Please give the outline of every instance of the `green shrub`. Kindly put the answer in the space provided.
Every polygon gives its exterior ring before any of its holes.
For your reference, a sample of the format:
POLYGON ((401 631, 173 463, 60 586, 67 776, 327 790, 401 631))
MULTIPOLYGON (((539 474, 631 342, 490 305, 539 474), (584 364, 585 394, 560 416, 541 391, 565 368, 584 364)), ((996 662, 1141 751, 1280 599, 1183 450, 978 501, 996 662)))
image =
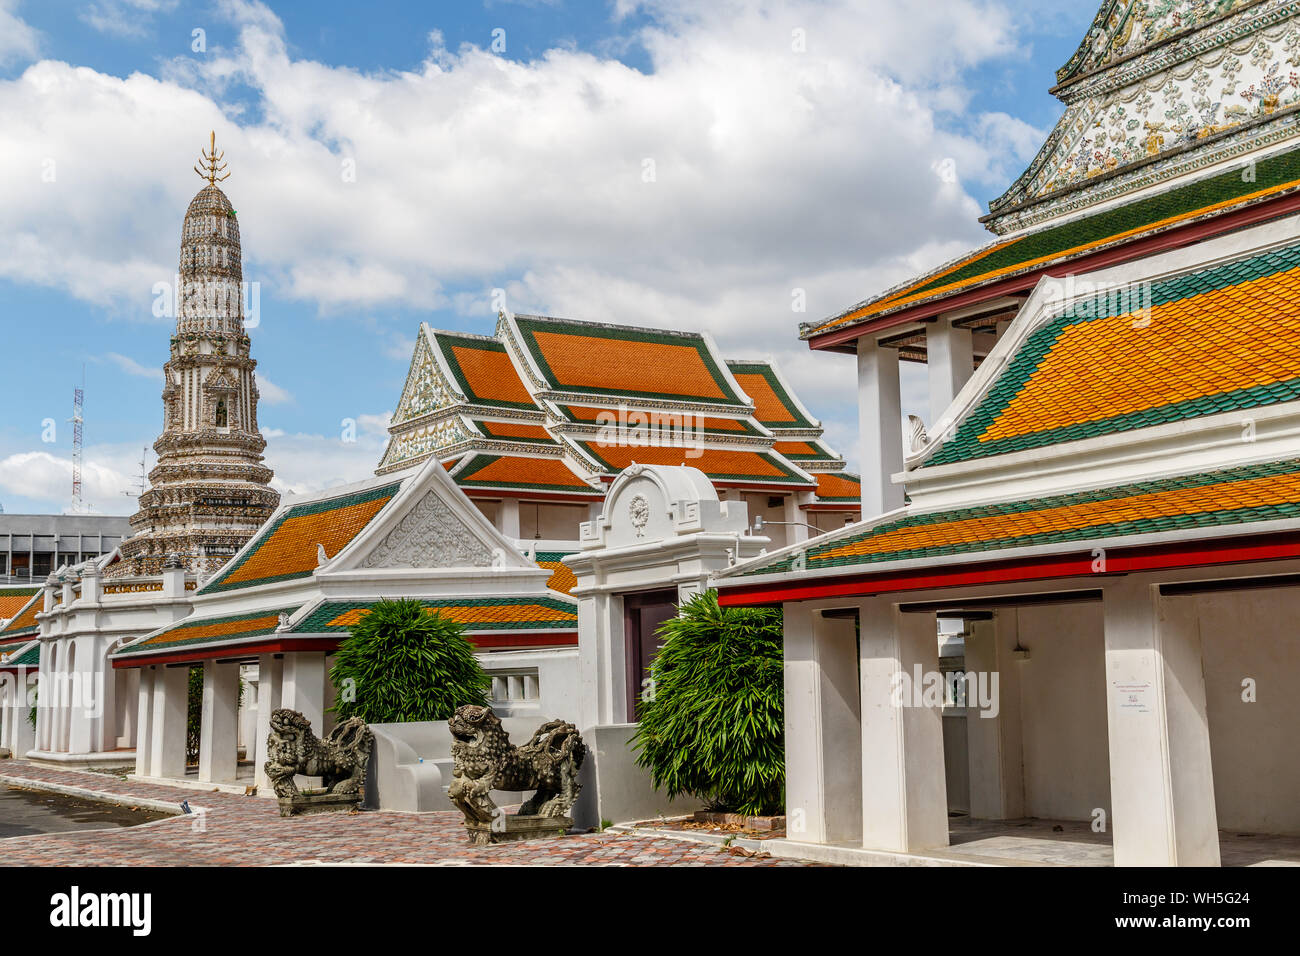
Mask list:
POLYGON ((699 594, 680 609, 680 616, 664 624, 658 632, 665 640, 652 668, 652 688, 640 706, 640 725, 633 742, 641 766, 650 768, 655 784, 672 798, 687 793, 703 799, 708 807, 749 815, 784 813, 783 664, 782 612, 772 609, 720 608, 715 591, 699 594))
POLYGON ((458 707, 466 704, 487 705, 490 681, 479 664, 459 622, 429 612, 418 600, 381 601, 352 628, 349 636, 341 642, 330 676, 337 690, 334 710, 341 721, 356 715, 369 723, 436 721, 449 719, 458 707))

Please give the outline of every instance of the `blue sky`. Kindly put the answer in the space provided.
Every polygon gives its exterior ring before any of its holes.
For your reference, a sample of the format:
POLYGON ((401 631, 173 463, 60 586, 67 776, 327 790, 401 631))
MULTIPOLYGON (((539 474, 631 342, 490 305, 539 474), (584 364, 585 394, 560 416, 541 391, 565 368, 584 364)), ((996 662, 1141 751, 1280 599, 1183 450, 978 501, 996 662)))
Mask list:
POLYGON ((831 313, 988 238, 974 218, 1023 168, 1062 109, 1046 91, 1093 17, 1090 4, 944 0, 913 11, 908 3, 621 2, 247 2, 243 0, 0 1, 0 310, 9 357, 0 425, 0 502, 9 513, 58 511, 68 506, 72 389, 86 375, 87 498, 97 512, 130 513, 128 492, 141 450, 156 438, 170 323, 151 316, 152 285, 174 272, 184 205, 200 185, 190 168, 214 127, 233 173, 225 187, 241 217, 247 280, 260 283, 262 324, 251 333, 264 382, 261 420, 282 491, 300 491, 364 477, 378 460, 384 416, 398 400, 418 323, 490 333, 492 289, 506 289, 511 308, 605 321, 709 329, 729 356, 770 355, 780 361, 841 452, 855 459, 852 372, 837 356, 811 356, 796 339, 797 321, 831 313), (955 162, 960 182, 944 185, 928 171, 946 158, 955 162), (790 314, 790 289, 806 289, 809 315, 790 314), (345 418, 361 423, 358 443, 339 440, 345 418), (341 183, 338 168, 354 161, 358 182, 341 183), (45 419, 59 423, 55 442, 42 442, 45 419), (203 29, 205 50, 193 51, 193 30, 203 29), (646 158, 655 162, 654 182, 641 176, 646 158))

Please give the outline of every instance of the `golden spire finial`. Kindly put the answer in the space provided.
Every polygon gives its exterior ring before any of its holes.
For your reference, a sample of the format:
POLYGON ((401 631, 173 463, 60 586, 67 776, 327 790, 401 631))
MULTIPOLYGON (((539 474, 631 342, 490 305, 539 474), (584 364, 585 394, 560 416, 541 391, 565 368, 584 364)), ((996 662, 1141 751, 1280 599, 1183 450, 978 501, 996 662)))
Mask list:
POLYGON ((215 186, 217 182, 222 182, 229 178, 230 174, 226 173, 223 177, 217 175, 226 169, 226 165, 223 161, 225 152, 217 153, 215 146, 215 134, 213 130, 210 135, 210 148, 201 154, 204 161, 202 169, 199 165, 194 166, 195 173, 208 180, 209 184, 215 186))

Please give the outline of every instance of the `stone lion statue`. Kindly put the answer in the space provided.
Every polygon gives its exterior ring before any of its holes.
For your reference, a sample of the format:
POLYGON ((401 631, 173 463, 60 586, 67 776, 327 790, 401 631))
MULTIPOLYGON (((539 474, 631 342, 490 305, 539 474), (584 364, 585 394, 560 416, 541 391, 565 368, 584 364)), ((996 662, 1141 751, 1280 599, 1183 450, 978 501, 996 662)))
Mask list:
POLYGON ((358 793, 363 782, 374 742, 373 734, 361 718, 353 717, 340 724, 322 741, 313 734, 310 721, 302 714, 288 709, 277 709, 271 714, 268 741, 268 759, 263 768, 278 797, 285 798, 300 795, 294 780, 295 775, 321 777, 328 792, 336 794, 358 793))
POLYGON ((492 790, 537 792, 521 807, 518 816, 567 818, 582 788, 577 779, 588 750, 574 724, 557 720, 545 723, 525 746, 513 746, 499 719, 490 708, 468 704, 459 708, 448 723, 454 742, 451 749, 454 760, 453 775, 447 796, 465 814, 467 822, 490 823, 499 812, 490 795, 492 790))

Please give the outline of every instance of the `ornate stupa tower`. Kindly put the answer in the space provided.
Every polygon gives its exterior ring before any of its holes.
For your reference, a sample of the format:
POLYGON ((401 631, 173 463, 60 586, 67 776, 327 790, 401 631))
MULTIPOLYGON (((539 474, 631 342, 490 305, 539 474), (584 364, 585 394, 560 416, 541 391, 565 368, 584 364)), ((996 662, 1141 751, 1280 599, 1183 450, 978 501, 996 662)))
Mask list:
POLYGON ((110 566, 108 576, 157 574, 170 555, 177 555, 188 570, 205 574, 218 570, 278 507, 279 495, 269 487, 273 472, 262 463, 265 440, 258 430, 258 392, 243 311, 241 246, 236 212, 218 184, 229 177, 212 135, 202 166, 194 169, 208 182, 193 199, 185 215, 181 244, 176 328, 165 370, 163 433, 154 445, 159 459, 131 523, 136 534, 121 545, 122 560, 110 566))

